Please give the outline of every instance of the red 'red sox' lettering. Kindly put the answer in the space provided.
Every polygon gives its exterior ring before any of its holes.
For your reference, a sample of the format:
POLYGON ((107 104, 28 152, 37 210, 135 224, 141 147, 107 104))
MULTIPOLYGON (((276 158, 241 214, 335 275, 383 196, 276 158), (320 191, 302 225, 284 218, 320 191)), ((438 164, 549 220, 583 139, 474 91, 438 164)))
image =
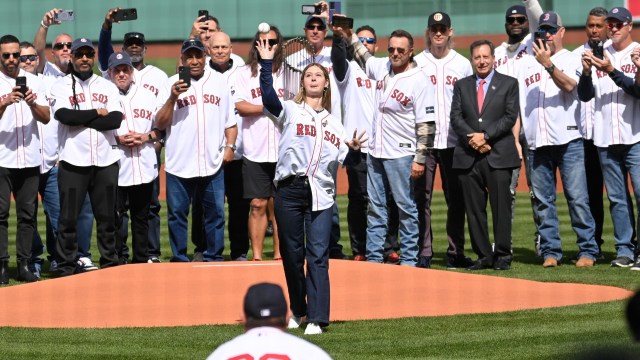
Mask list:
POLYGON ((331 143, 337 148, 339 149, 340 147, 340 138, 327 130, 326 129, 324 139, 325 141, 329 141, 331 143))
POLYGON ((152 112, 148 110, 144 109, 133 109, 133 116, 134 118, 138 118, 145 119, 151 121, 152 112))
POLYGON ((403 93, 396 89, 394 89, 393 94, 392 92, 391 98, 395 99, 404 106, 407 106, 410 100, 410 98, 404 95, 406 94, 403 93))
POLYGON ((525 79, 525 83, 527 87, 531 85, 536 82, 538 82, 541 80, 541 76, 540 73, 535 73, 525 79))
POLYGON ((107 104, 108 102, 108 96, 103 94, 92 93, 92 102, 98 102, 102 104, 107 104))
POLYGON ((296 135, 299 136, 310 136, 315 137, 316 135, 316 129, 314 125, 302 124, 296 124, 296 135))
POLYGON ((363 86, 370 90, 371 86, 371 80, 369 79, 363 79, 358 77, 357 79, 356 77, 356 82, 358 87, 363 87, 363 86))
POLYGON ((204 95, 203 96, 205 105, 209 103, 218 106, 220 106, 220 102, 221 98, 217 96, 210 94, 206 94, 204 95))
POLYGON ((194 105, 197 103, 196 98, 194 95, 185 96, 185 97, 181 99, 178 99, 176 103, 178 107, 178 109, 180 109, 186 106, 194 105))
POLYGON ((159 89, 157 89, 153 86, 149 84, 144 84, 143 87, 151 91, 157 96, 159 92, 159 89))
POLYGON ((84 103, 86 101, 85 97, 83 93, 79 93, 81 94, 76 94, 77 103, 73 96, 70 96, 69 99, 70 104, 73 106, 80 103, 84 103))

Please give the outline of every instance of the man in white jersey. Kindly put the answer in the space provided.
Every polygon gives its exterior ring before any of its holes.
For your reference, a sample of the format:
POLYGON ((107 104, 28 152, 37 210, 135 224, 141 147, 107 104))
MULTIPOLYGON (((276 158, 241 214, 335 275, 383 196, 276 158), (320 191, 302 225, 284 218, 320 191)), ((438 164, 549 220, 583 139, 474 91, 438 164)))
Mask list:
MULTIPOLYGON (((157 67, 146 63, 144 58, 147 48, 144 34, 137 32, 129 32, 124 35, 122 47, 122 51, 127 52, 134 68, 133 79, 137 86, 148 89, 156 96, 168 78, 165 72, 157 67)), ((158 199, 160 187, 160 180, 158 176, 153 182, 152 201, 150 207, 148 226, 149 230, 149 257, 152 262, 160 262, 160 204, 158 199)), ((101 28, 98 46, 99 69, 105 78, 110 79, 107 70, 109 57, 114 51, 112 44, 112 26, 114 22, 114 16, 120 8, 109 9, 101 28)), ((124 239, 119 254, 121 262, 127 262, 129 250, 126 244, 128 223, 127 204, 125 204, 125 211, 122 225, 119 229, 119 235, 124 239)), ((157 168, 159 169, 161 164, 160 154, 163 143, 159 141, 155 143, 157 168)), ((161 138, 165 137, 163 132, 161 138)))
POLYGON ((413 60, 413 37, 405 30, 394 30, 389 39, 388 58, 373 58, 354 33, 348 41, 354 48, 354 55, 365 63, 367 75, 372 79, 381 80, 383 85, 378 94, 376 112, 369 141, 368 182, 369 207, 367 233, 367 261, 376 262, 383 262, 383 244, 388 231, 387 194, 391 193, 398 207, 399 217, 399 231, 401 247, 400 265, 416 266, 418 255, 418 215, 413 192, 414 180, 424 175, 426 158, 429 148, 433 146, 433 137, 435 130, 434 106, 435 102, 435 89, 428 76, 413 60))
POLYGON ((579 251, 576 267, 590 267, 594 266, 598 251, 594 236, 595 226, 589 207, 584 161, 583 130, 580 120, 580 113, 576 89, 579 70, 578 55, 563 48, 563 38, 565 31, 560 16, 554 12, 544 12, 540 18, 538 31, 543 31, 546 36, 532 44, 533 55, 525 55, 518 71, 521 117, 529 151, 531 181, 534 194, 534 202, 540 222, 538 227, 541 254, 544 259, 543 267, 557 267, 563 257, 556 203, 555 174, 559 169, 573 229, 576 234, 579 251))
POLYGON ((100 265, 104 268, 119 265, 115 244, 115 206, 120 154, 112 131, 120 127, 123 115, 118 89, 110 82, 94 74, 92 70, 94 64, 95 52, 92 42, 85 38, 78 38, 72 42, 72 68, 70 74, 57 80, 51 87, 49 99, 53 113, 59 122, 59 164, 58 183, 60 195, 60 215, 57 251, 60 258, 59 275, 64 276, 85 271, 83 264, 75 261, 78 248, 76 233, 77 218, 87 194, 89 195, 97 225, 97 235, 100 254, 100 265))
MULTIPOLYGON (((248 223, 249 233, 253 255, 253 260, 263 260, 263 248, 269 213, 273 214, 273 199, 275 192, 274 179, 281 133, 280 128, 264 114, 259 76, 261 58, 256 48, 252 47, 249 53, 248 64, 240 69, 236 81, 235 105, 238 113, 242 118, 242 137, 244 141, 242 165, 242 173, 244 197, 250 201, 250 211, 248 223)), ((275 50, 272 73, 274 87, 281 101, 284 93, 282 72, 283 60, 282 48, 278 46, 275 50)), ((271 47, 284 41, 277 26, 270 26, 270 31, 266 33, 256 32, 251 43, 266 40, 271 47)), ((281 259, 277 229, 277 224, 274 219, 273 250, 273 259, 281 259)))
MULTIPOLYGON (((604 187, 602 171, 597 149, 593 141, 593 129, 596 111, 595 106, 595 102, 593 99, 580 105, 582 127, 583 127, 585 167, 589 200, 590 210, 595 222, 595 237, 599 250, 598 260, 603 260, 604 257, 601 251, 604 216, 603 189, 604 187)), ((594 46, 603 48, 608 46, 607 25, 606 19, 608 12, 605 8, 599 7, 591 9, 586 20, 585 30, 588 39, 586 43, 572 51, 580 56, 588 49, 593 50, 594 46)), ((630 194, 629 198, 631 202, 630 194)))
MULTIPOLYGON (((117 213, 116 226, 119 230, 122 225, 124 215, 128 207, 131 213, 132 243, 133 248, 132 263, 154 262, 149 258, 149 226, 148 222, 150 205, 152 200, 153 182, 158 176, 158 167, 154 148, 154 144, 160 135, 160 131, 155 129, 156 99, 155 94, 139 86, 133 82, 134 67, 127 52, 115 52, 109 58, 108 67, 109 77, 119 91, 124 112, 124 118, 119 129, 114 133, 121 153, 116 208, 117 213)), ((116 246, 118 250, 122 249, 123 240, 120 232, 116 232, 116 246)))
POLYGON ((203 206, 203 219, 207 249, 203 255, 204 261, 223 261, 222 253, 224 249, 224 176, 223 165, 233 160, 237 130, 232 98, 225 79, 221 74, 207 68, 205 62, 205 48, 201 41, 196 39, 189 39, 182 43, 182 62, 189 68, 190 76, 188 84, 176 74, 170 78, 160 93, 158 100, 163 105, 156 117, 157 127, 167 131, 165 159, 166 163, 168 220, 170 241, 173 255, 171 261, 187 262, 188 215, 192 200, 196 196, 201 198, 203 206))
MULTIPOLYGON (((45 12, 37 30, 33 43, 40 60, 36 69, 36 74, 42 74, 48 92, 49 87, 59 78, 68 74, 71 69, 71 47, 73 39, 69 34, 62 33, 56 36, 52 44, 51 54, 53 58, 53 62, 48 61, 45 54, 46 46, 46 39, 49 27, 61 24, 63 22, 55 20, 55 15, 63 10, 55 8, 45 12)), ((94 218, 88 194, 84 202, 78 218, 77 224, 78 260, 82 262, 84 270, 88 271, 97 270, 91 259, 90 246, 94 218)), ((57 146, 58 139, 57 134, 57 120, 52 116, 50 124, 40 127, 41 131, 40 136, 42 142, 47 144, 43 151, 53 151, 44 155, 51 159, 53 166, 47 178, 49 188, 57 190, 57 174, 58 168, 53 159, 58 157, 57 146)), ((51 272, 56 273, 57 267, 56 254, 51 254, 54 258, 51 262, 51 272)))
POLYGON ((425 165, 425 176, 420 178, 416 182, 415 196, 419 215, 421 249, 416 267, 430 268, 432 256, 431 201, 437 164, 440 169, 441 179, 447 205, 447 215, 446 232, 448 240, 447 259, 447 268, 465 268, 472 265, 472 260, 464 255, 465 234, 464 227, 464 201, 458 179, 452 168, 453 154, 458 139, 451 127, 449 117, 454 84, 457 80, 472 75, 471 63, 452 48, 453 29, 449 15, 443 12, 434 12, 429 17, 425 36, 427 47, 424 51, 414 57, 415 61, 429 77, 431 84, 436 87, 435 115, 436 123, 434 150, 429 153, 425 165))
POLYGON ((633 50, 639 46, 631 37, 632 17, 628 9, 621 7, 615 7, 608 13, 607 22, 611 44, 605 47, 603 59, 596 58, 592 50, 585 50, 582 56, 582 74, 579 81, 578 90, 580 100, 587 101, 594 99, 596 112, 593 130, 593 141, 598 150, 605 185, 610 204, 611 217, 614 227, 614 235, 617 257, 610 264, 614 267, 632 267, 640 271, 640 264, 634 264, 635 241, 637 221, 634 217, 633 204, 627 199, 627 175, 630 178, 637 206, 640 200, 640 134, 637 130, 640 125, 640 102, 634 97, 633 86, 633 77, 637 70, 631 56, 633 50))
POLYGON ((283 291, 280 285, 262 282, 249 287, 245 296, 243 304, 245 333, 219 346, 206 360, 251 359, 312 359, 317 360, 332 359, 327 353, 317 346, 285 332, 288 322, 287 305, 283 291))
MULTIPOLYGON (((236 118, 238 130, 235 145, 234 160, 225 165, 224 179, 225 187, 225 193, 228 208, 227 229, 230 245, 230 256, 232 260, 241 261, 247 260, 247 256, 249 248, 248 227, 249 200, 243 198, 242 163, 243 148, 242 137, 242 117, 238 115, 236 109, 236 118)), ((237 75, 240 67, 245 64, 243 60, 231 57, 232 46, 229 36, 221 31, 215 31, 209 39, 207 47, 211 56, 207 63, 208 67, 224 76, 231 91, 233 97, 236 92, 235 87, 237 75)), ((198 262, 203 261, 203 254, 206 249, 206 244, 202 219, 202 207, 200 199, 195 198, 192 204, 192 241, 195 247, 193 261, 198 262)))
MULTIPOLYGON (((205 46, 205 51, 206 57, 205 62, 208 63, 211 59, 211 55, 209 47, 207 45, 215 32, 223 31, 217 18, 211 15, 197 17, 192 24, 191 31, 189 35, 189 39, 199 39, 205 46)), ((243 58, 233 53, 228 56, 235 62, 239 64, 244 64, 243 58)), ((182 66, 182 60, 179 58, 178 66, 182 66)))
POLYGON ((17 270, 17 280, 21 281, 32 282, 38 279, 30 269, 29 264, 32 254, 33 233, 36 216, 38 183, 39 183, 40 147, 36 122, 48 123, 50 118, 43 85, 37 77, 19 68, 20 47, 19 41, 14 35, 5 35, 0 38, 0 118, 0 158, 0 284, 9 284, 8 221, 12 195, 14 195, 17 219, 16 248, 17 270), (18 77, 26 77, 26 87, 16 86, 18 77))

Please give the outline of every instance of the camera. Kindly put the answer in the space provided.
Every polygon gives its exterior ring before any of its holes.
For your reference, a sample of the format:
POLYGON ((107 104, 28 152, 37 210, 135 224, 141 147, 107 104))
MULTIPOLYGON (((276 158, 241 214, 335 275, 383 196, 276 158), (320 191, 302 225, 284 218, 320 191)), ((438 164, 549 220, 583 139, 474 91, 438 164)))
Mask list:
POLYGON ((54 15, 54 20, 57 21, 73 21, 74 19, 74 10, 62 10, 54 15))
POLYGON ((538 44, 538 40, 542 40, 543 46, 545 50, 547 47, 546 43, 547 41, 546 36, 546 32, 544 31, 538 31, 534 32, 534 40, 535 44, 538 44))
POLYGON ((603 60, 604 58, 604 50, 603 43, 604 42, 600 41, 598 43, 593 46, 592 47, 593 55, 597 58, 603 60))
POLYGON ((16 79, 16 87, 20 87, 19 92, 23 94, 23 96, 26 95, 27 90, 27 86, 26 77, 22 76, 18 76, 16 79))
POLYGON ((301 13, 305 15, 317 15, 321 14, 322 9, 322 5, 302 5, 302 8, 301 13))
POLYGON ((353 29, 354 18, 351 18, 338 15, 334 15, 332 25, 336 27, 341 27, 339 28, 345 29, 350 28, 348 29, 353 29))
POLYGON ((179 79, 184 81, 188 88, 191 84, 191 77, 190 68, 185 66, 180 66, 178 70, 179 75, 179 79))
POLYGON ((133 8, 128 8, 130 9, 119 9, 113 16, 114 21, 118 22, 123 21, 127 21, 136 20, 137 18, 137 9, 133 8))
POLYGON ((208 10, 199 10, 198 13, 198 17, 205 16, 198 22, 206 22, 208 20, 209 14, 208 10))

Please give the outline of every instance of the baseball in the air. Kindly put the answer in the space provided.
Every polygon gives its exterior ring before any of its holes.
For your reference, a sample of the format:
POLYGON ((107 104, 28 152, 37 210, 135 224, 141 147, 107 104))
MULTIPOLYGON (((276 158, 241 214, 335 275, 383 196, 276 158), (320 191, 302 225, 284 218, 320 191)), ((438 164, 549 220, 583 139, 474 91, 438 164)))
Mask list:
POLYGON ((270 27, 268 23, 263 22, 259 24, 258 29, 260 33, 268 33, 270 31, 270 27))

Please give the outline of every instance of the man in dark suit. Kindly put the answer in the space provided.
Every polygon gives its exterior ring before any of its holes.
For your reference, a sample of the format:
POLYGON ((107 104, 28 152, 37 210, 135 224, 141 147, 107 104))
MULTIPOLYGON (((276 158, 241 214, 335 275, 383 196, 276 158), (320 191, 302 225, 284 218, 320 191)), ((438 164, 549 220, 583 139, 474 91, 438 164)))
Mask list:
POLYGON ((453 168, 459 170, 458 174, 465 200, 465 207, 472 246, 479 258, 468 270, 479 270, 489 268, 500 270, 506 270, 510 268, 512 256, 511 251, 511 196, 509 188, 512 169, 521 165, 511 129, 517 120, 519 111, 518 86, 516 79, 494 71, 494 45, 488 40, 479 40, 470 45, 474 75, 458 80, 455 85, 451 109, 451 124, 459 139, 458 143, 454 151, 453 168), (490 200, 493 222, 495 249, 493 249, 489 238, 486 210, 487 192, 490 200))

